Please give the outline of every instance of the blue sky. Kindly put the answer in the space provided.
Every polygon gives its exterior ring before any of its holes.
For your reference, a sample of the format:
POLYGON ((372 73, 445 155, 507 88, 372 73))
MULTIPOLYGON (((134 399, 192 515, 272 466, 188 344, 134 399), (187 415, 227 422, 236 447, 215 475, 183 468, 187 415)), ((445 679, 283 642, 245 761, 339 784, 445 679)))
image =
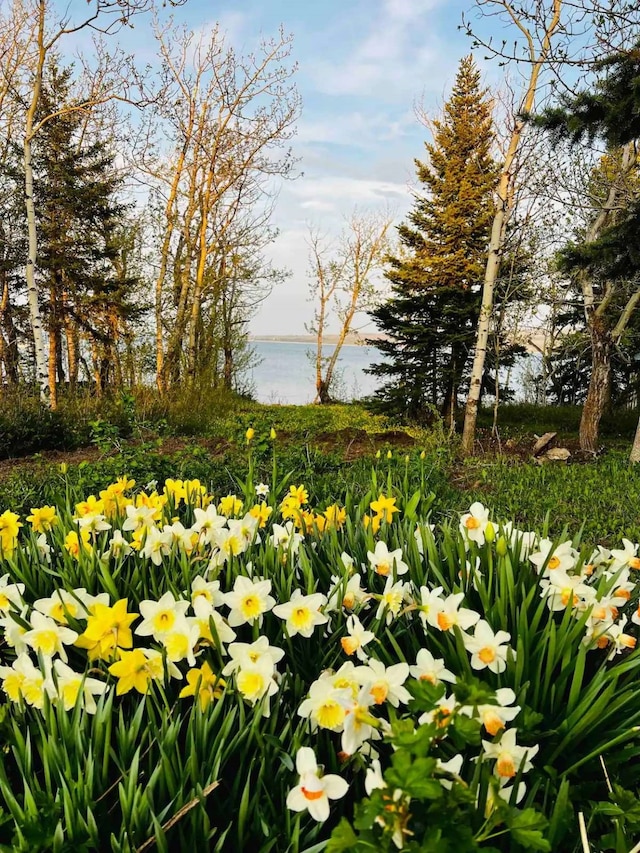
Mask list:
POLYGON ((308 298, 306 238, 309 222, 330 234, 339 231, 345 218, 355 209, 391 207, 399 221, 411 205, 410 186, 414 179, 414 157, 422 157, 427 130, 417 120, 413 106, 420 101, 435 115, 445 99, 460 59, 469 49, 469 41, 458 29, 462 12, 470 6, 468 0, 291 0, 274 0, 207 3, 191 0, 176 16, 198 26, 217 18, 237 49, 251 50, 261 34, 275 33, 280 25, 294 36, 293 57, 299 65, 296 80, 304 105, 292 146, 303 175, 282 185, 275 212, 275 223, 281 232, 270 253, 275 264, 293 271, 287 281, 274 290, 250 325, 254 334, 293 334, 303 332, 314 311, 308 298))
MULTIPOLYGON (((310 224, 329 234, 337 233, 356 206, 360 210, 390 208, 399 223, 412 204, 410 189, 415 177, 414 157, 422 158, 428 132, 415 116, 415 105, 422 102, 431 116, 436 116, 447 98, 460 58, 470 51, 470 41, 458 28, 463 13, 474 6, 470 0, 263 0, 189 0, 173 12, 176 21, 206 32, 217 20, 237 52, 250 53, 262 38, 277 34, 280 25, 294 36, 292 58, 299 65, 295 78, 304 105, 292 145, 300 176, 281 185, 273 222, 280 232, 270 251, 271 262, 292 272, 262 305, 249 328, 253 334, 300 334, 313 315, 306 274, 308 250, 305 242, 310 224)), ((121 46, 152 62, 153 43, 148 22, 138 17, 134 29, 117 35, 121 46)), ((72 0, 69 8, 84 14, 86 4, 72 0)))

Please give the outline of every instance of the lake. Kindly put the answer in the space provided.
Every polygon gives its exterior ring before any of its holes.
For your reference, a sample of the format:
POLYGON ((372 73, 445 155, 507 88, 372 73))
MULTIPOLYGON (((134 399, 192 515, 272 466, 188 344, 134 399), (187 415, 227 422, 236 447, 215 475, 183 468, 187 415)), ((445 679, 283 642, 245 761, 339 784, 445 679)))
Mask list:
MULTIPOLYGON (((315 395, 315 348, 313 344, 300 342, 256 341, 250 343, 260 363, 247 372, 247 379, 253 390, 253 395, 258 402, 269 404, 305 404, 313 402, 315 395)), ((363 372, 372 364, 379 363, 383 356, 376 347, 361 345, 345 345, 341 349, 337 364, 333 394, 337 399, 352 400, 372 395, 376 390, 378 379, 363 372)), ((509 373, 509 383, 515 394, 514 399, 519 401, 530 398, 533 392, 527 377, 528 372, 538 373, 540 369, 540 359, 536 354, 519 361, 509 373)), ((334 350, 334 346, 328 345, 323 348, 325 355, 330 356, 334 350)), ((501 371, 501 382, 507 381, 507 371, 501 371)))
MULTIPOLYGON (((246 373, 256 400, 262 403, 279 404, 305 404, 313 402, 315 395, 315 345, 308 343, 269 341, 253 341, 251 346, 259 360, 258 364, 246 373)), ((346 345, 341 348, 336 369, 333 393, 337 398, 351 400, 371 395, 375 390, 377 382, 376 378, 364 373, 365 368, 381 360, 381 354, 375 347, 362 345, 346 345)), ((328 345, 323 348, 324 355, 329 356, 334 352, 334 346, 328 345)))

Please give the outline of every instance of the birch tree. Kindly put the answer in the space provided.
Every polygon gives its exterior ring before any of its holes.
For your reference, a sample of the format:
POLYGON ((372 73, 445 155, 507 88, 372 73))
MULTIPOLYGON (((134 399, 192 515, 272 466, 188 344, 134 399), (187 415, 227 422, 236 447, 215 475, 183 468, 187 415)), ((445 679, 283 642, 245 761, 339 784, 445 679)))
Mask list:
MULTIPOLYGON (((154 0, 89 0, 82 15, 73 18, 69 6, 61 18, 52 0, 14 0, 0 23, 0 32, 9 34, 3 37, 2 53, 8 56, 9 64, 4 70, 5 85, 9 94, 17 93, 17 101, 24 106, 21 136, 25 187, 25 204, 28 233, 28 252, 26 264, 26 289, 34 346, 37 382, 43 402, 50 403, 47 361, 44 341, 45 337, 36 278, 38 243, 34 194, 33 143, 39 132, 55 115, 38 116, 46 64, 50 56, 63 45, 67 38, 83 30, 90 30, 103 35, 114 34, 135 16, 150 11, 154 5, 154 0)), ((113 55, 106 58, 111 69, 108 75, 99 75, 94 79, 101 80, 101 87, 83 102, 62 107, 62 111, 69 110, 89 110, 94 105, 116 97, 127 97, 123 90, 135 75, 120 75, 116 73, 122 63, 122 56, 115 62, 113 55)), ((170 0, 172 5, 178 5, 185 0, 170 0)))
POLYGON ((357 312, 370 310, 374 306, 376 297, 375 276, 383 264, 388 248, 388 233, 392 220, 388 214, 373 213, 361 214, 355 211, 334 245, 311 228, 308 242, 310 250, 310 284, 312 296, 316 303, 314 319, 307 329, 316 337, 315 367, 316 403, 331 403, 331 389, 340 352, 350 332, 357 312), (338 320, 337 341, 330 356, 323 355, 328 325, 331 318, 338 320))
POLYGON ((561 25, 562 0, 552 0, 540 28, 535 30, 508 0, 478 0, 478 5, 502 9, 525 38, 529 69, 529 73, 518 109, 513 118, 512 127, 498 182, 496 210, 493 221, 483 285, 481 306, 477 330, 474 357, 466 406, 461 448, 465 454, 472 454, 474 447, 477 416, 494 300, 494 292, 507 233, 507 228, 514 204, 516 174, 514 168, 519 149, 527 128, 524 116, 532 112, 541 74, 549 55, 553 39, 561 25))

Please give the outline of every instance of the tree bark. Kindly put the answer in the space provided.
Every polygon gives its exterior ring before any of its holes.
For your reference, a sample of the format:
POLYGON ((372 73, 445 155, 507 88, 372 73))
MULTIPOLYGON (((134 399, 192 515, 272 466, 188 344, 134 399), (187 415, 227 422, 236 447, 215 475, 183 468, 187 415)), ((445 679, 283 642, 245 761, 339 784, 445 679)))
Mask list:
POLYGON ((516 176, 516 160, 526 125, 519 116, 532 113, 540 73, 549 51, 552 37, 560 23, 562 0, 553 0, 553 11, 551 20, 546 28, 540 48, 536 50, 533 38, 507 2, 504 6, 527 39, 531 69, 528 84, 511 135, 500 177, 497 193, 498 199, 492 228, 482 294, 482 300, 478 323, 474 358, 465 413, 462 441, 462 452, 466 455, 472 455, 474 448, 477 417, 494 299, 494 294, 509 218, 513 208, 516 176))
POLYGON ((598 449, 599 429, 600 421, 610 396, 611 376, 611 359, 612 343, 609 329, 602 317, 594 316, 593 321, 590 326, 590 332, 592 348, 592 368, 589 386, 581 417, 579 436, 581 450, 590 453, 596 453, 598 449))

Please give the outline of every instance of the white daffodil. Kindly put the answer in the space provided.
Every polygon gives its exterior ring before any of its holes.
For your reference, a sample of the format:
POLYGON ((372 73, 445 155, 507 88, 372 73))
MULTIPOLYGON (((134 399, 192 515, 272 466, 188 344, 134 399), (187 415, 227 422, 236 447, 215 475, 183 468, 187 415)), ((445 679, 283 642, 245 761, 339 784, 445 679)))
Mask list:
POLYGON ((441 607, 437 611, 430 611, 427 615, 427 619, 428 623, 444 632, 453 632, 454 626, 458 625, 463 632, 472 626, 479 620, 480 616, 478 612, 460 606, 464 598, 464 593, 460 593, 452 594, 443 599, 441 607))
POLYGON ((443 596, 442 598, 443 587, 439 586, 431 590, 425 586, 421 586, 419 592, 419 598, 415 599, 415 604, 418 609, 418 614, 426 632, 428 623, 432 625, 436 624, 437 614, 443 609, 443 596))
MULTIPOLYGON (((222 565, 232 557, 242 554, 247 550, 247 542, 240 533, 238 529, 222 528, 215 532, 215 544, 218 550, 215 556, 217 565, 222 565)), ((229 523, 231 524, 232 518, 229 523)))
POLYGON ((563 542, 554 548, 554 543, 548 539, 542 539, 539 543, 539 551, 529 555, 529 559, 536 568, 537 572, 546 577, 550 577, 552 573, 559 570, 566 573, 575 568, 579 556, 577 551, 573 547, 570 541, 563 542))
POLYGON ((325 608, 325 612, 335 611, 343 607, 347 610, 352 610, 357 606, 361 606, 362 609, 368 609, 370 605, 369 600, 370 596, 366 589, 361 587, 361 575, 357 573, 349 577, 345 585, 345 578, 340 578, 336 576, 331 577, 332 586, 330 587, 327 606, 325 608))
POLYGON ((393 577, 389 576, 387 579, 384 590, 381 595, 375 597, 379 599, 379 605, 376 614, 376 618, 380 619, 385 615, 387 625, 391 624, 394 619, 398 616, 403 603, 408 595, 410 587, 408 583, 404 583, 400 580, 393 584, 393 577))
POLYGON ((210 607, 204 600, 198 599, 194 608, 196 615, 193 617, 186 617, 189 624, 194 624, 198 626, 199 638, 208 642, 212 645, 217 646, 219 641, 221 653, 226 654, 226 650, 225 645, 232 642, 236 639, 237 634, 228 624, 218 612, 210 607), (213 621, 214 630, 210 627, 213 621))
MULTIPOLYGON (((461 754, 457 754, 447 761, 442 761, 437 758, 437 770, 454 775, 459 777, 460 772, 463 764, 463 757, 461 754)), ((444 777, 438 777, 442 787, 448 790, 452 789, 453 782, 452 780, 443 776, 444 777)))
POLYGON ((142 623, 135 629, 135 633, 141 636, 152 636, 159 641, 164 635, 173 630, 177 622, 183 618, 190 605, 189 601, 180 599, 176 600, 173 593, 168 591, 158 601, 144 600, 140 602, 139 611, 143 619, 142 623))
POLYGON ((267 662, 273 672, 278 662, 284 657, 285 653, 283 649, 270 645, 267 636, 261 636, 252 643, 231 643, 228 648, 228 652, 231 658, 222 671, 223 676, 229 675, 241 668, 250 667, 259 663, 267 662))
POLYGON ((640 559, 637 555, 639 545, 634 543, 623 537, 623 549, 611 549, 610 553, 612 561, 608 571, 614 573, 622 568, 630 568, 636 570, 640 569, 640 559))
POLYGON ((436 701, 436 706, 433 710, 423 713, 418 719, 418 725, 435 723, 441 728, 445 728, 457 706, 457 700, 453 694, 448 696, 446 694, 436 701))
POLYGON ((202 576, 197 576, 192 580, 190 596, 192 607, 194 611, 199 617, 203 617, 207 613, 224 603, 224 596, 220 591, 220 583, 218 580, 208 581, 202 576))
POLYGON ((18 702, 22 699, 28 704, 39 709, 43 709, 45 694, 45 677, 39 668, 35 667, 28 654, 24 653, 17 656, 11 667, 0 665, 0 679, 2 679, 2 689, 11 701, 18 702))
POLYGON ((428 649, 419 649, 416 659, 416 665, 410 667, 409 672, 412 677, 418 680, 423 680, 435 685, 444 682, 455 683, 456 679, 455 675, 445 668, 443 659, 435 659, 428 649))
POLYGON ((307 638, 311 637, 316 626, 328 622, 328 616, 320 612, 320 608, 327 604, 327 599, 325 595, 320 593, 314 593, 310 595, 303 595, 300 589, 295 589, 289 602, 275 606, 272 612, 280 619, 285 620, 287 633, 291 637, 299 634, 307 638))
POLYGON ((123 558, 131 553, 132 549, 128 541, 122 536, 122 532, 119 530, 114 530, 113 535, 109 541, 108 548, 103 554, 103 558, 111 557, 115 559, 123 558))
POLYGON ((68 659, 64 646, 73 644, 78 637, 78 633, 68 628, 58 624, 51 618, 37 611, 33 611, 30 621, 31 629, 25 632, 22 640, 36 652, 41 652, 45 658, 50 658, 58 653, 65 663, 68 659))
POLYGON ((217 531, 224 527, 226 523, 226 518, 218 514, 217 510, 214 504, 210 504, 205 510, 197 507, 194 510, 194 516, 195 520, 191 529, 198 534, 201 541, 210 545, 214 544, 217 531))
POLYGON ((171 524, 165 524, 162 531, 167 540, 170 551, 173 548, 188 555, 192 552, 198 540, 198 534, 191 528, 185 528, 181 521, 176 521, 171 524))
POLYGON ((268 539, 275 549, 279 548, 285 551, 290 550, 292 554, 297 554, 302 540, 303 536, 295 531, 293 521, 288 521, 283 525, 273 523, 272 534, 268 539))
POLYGON ((78 600, 79 596, 62 589, 57 589, 50 597, 39 599, 34 602, 34 609, 47 616, 64 625, 68 624, 68 617, 79 619, 83 619, 88 616, 86 608, 82 602, 78 600))
POLYGON ((276 603, 275 599, 269 595, 271 588, 271 580, 250 579, 240 575, 235 579, 233 591, 224 594, 224 602, 230 609, 228 620, 229 626, 234 627, 247 623, 252 625, 256 620, 260 626, 263 620, 263 614, 271 610, 276 603))
POLYGON ((354 754, 369 739, 380 739, 381 735, 377 729, 378 721, 372 715, 370 710, 375 700, 369 689, 368 683, 359 692, 354 702, 349 706, 344 722, 341 740, 341 750, 348 755, 354 754))
POLYGON ((143 504, 139 506, 127 505, 125 509, 127 517, 122 526, 122 531, 136 531, 142 528, 149 529, 155 526, 154 520, 157 512, 156 507, 147 506, 143 504))
POLYGON ((550 610, 555 611, 563 610, 567 608, 579 608, 582 601, 587 601, 591 594, 591 588, 585 585, 580 575, 570 575, 560 569, 556 569, 540 581, 541 597, 546 598, 546 603, 550 610))
POLYGON ((485 532, 489 518, 489 511, 481 502, 474 502, 471 506, 468 513, 463 514, 460 519, 459 528, 467 542, 474 542, 481 547, 485 541, 485 532))
POLYGON ((257 497, 265 498, 269 495, 270 489, 269 485, 262 483, 260 483, 255 486, 255 492, 257 497))
POLYGON ((296 812, 308 811, 311 817, 318 822, 326 822, 330 812, 329 800, 343 798, 348 790, 348 783, 338 775, 334 774, 321 775, 321 771, 317 764, 313 749, 306 747, 300 747, 296 756, 296 768, 299 775, 299 784, 289 792, 286 802, 288 808, 296 812))
POLYGON ((108 685, 104 682, 75 671, 61 660, 56 659, 53 664, 54 675, 50 674, 46 680, 45 687, 52 701, 60 701, 66 711, 73 710, 80 696, 81 707, 89 714, 95 714, 97 710, 95 697, 104 694, 108 689, 108 685))
POLYGON ((229 519, 228 524, 229 530, 243 542, 245 551, 254 541, 259 541, 258 533, 259 519, 248 513, 241 519, 229 519))
POLYGON ((502 531, 510 546, 517 556, 521 559, 526 559, 537 544, 538 534, 533 531, 522 531, 515 527, 512 522, 507 522, 502 525, 502 531))
POLYGON ((265 698, 262 710, 263 716, 268 717, 270 712, 269 698, 278 691, 278 685, 274 677, 275 673, 271 662, 262 658, 254 664, 241 667, 235 671, 235 682, 238 690, 245 700, 254 706, 265 698))
MULTIPOLYGON (((495 673, 502 673, 506 668, 507 655, 510 649, 509 642, 512 635, 503 631, 494 632, 488 623, 484 620, 479 620, 475 626, 473 636, 463 634, 463 641, 466 649, 471 655, 471 667, 477 671, 486 668, 495 673)), ((515 658, 515 653, 512 649, 512 653, 515 658)))
POLYGON ((500 739, 496 742, 481 741, 487 759, 496 759, 496 764, 494 768, 495 775, 505 779, 513 778, 521 769, 524 774, 533 767, 532 760, 539 750, 539 746, 525 747, 516 744, 517 728, 504 731, 500 739))
POLYGON ((409 568, 407 564, 402 560, 402 549, 400 548, 390 552, 386 544, 382 541, 377 541, 374 552, 368 551, 367 554, 370 566, 377 574, 387 577, 395 575, 399 576, 407 573, 409 568))
POLYGON ((89 512, 82 516, 74 519, 74 520, 79 526, 79 528, 84 530, 93 535, 111 529, 111 525, 107 522, 106 518, 103 514, 95 512, 89 512))
POLYGON ((510 688, 501 688, 496 691, 496 696, 497 704, 487 704, 478 706, 477 711, 482 724, 489 735, 494 736, 500 731, 505 728, 505 724, 514 720, 520 712, 521 707, 512 705, 516 698, 514 691, 510 688))
POLYGON ((628 620, 626 615, 621 618, 619 622, 608 627, 606 635, 610 643, 610 650, 607 656, 607 660, 611 660, 616 655, 624 651, 628 651, 632 650, 636 647, 637 641, 636 637, 628 634, 624 630, 628 620))
POLYGON ((366 794, 371 797, 372 790, 383 789, 387 787, 387 785, 383 777, 379 759, 374 759, 369 767, 367 768, 364 782, 366 794))
POLYGON ((352 705, 354 696, 350 687, 337 688, 331 679, 326 677, 320 677, 310 685, 308 697, 301 703, 298 709, 298 714, 309 719, 311 724, 311 728, 314 732, 318 727, 336 732, 342 732, 347 713, 347 708, 352 705))
POLYGON ((367 644, 375 638, 375 633, 371 631, 366 630, 358 618, 355 614, 351 614, 346 621, 346 628, 349 635, 341 638, 341 645, 344 651, 348 655, 352 655, 355 653, 359 660, 366 661, 368 656, 364 649, 367 644))
POLYGON ((0 577, 0 615, 6 616, 11 609, 19 610, 24 606, 23 596, 25 585, 22 583, 10 583, 8 573, 0 577))
POLYGON ((52 549, 48 542, 46 533, 41 533, 36 540, 36 546, 39 558, 43 561, 50 564, 51 562, 51 555, 52 549))
MULTIPOLYGON (((4 640, 9 647, 13 648, 17 656, 28 652, 28 646, 24 640, 24 636, 28 629, 10 615, 0 618, 0 628, 3 632, 4 640)), ((27 621, 28 605, 25 605, 20 612, 20 617, 23 621, 27 621)))
POLYGON ((356 667, 356 674, 363 686, 367 686, 370 694, 377 705, 387 702, 397 708, 400 703, 407 703, 412 699, 411 695, 403 685, 409 676, 409 665, 403 662, 386 667, 380 660, 370 659, 367 665, 356 667))

